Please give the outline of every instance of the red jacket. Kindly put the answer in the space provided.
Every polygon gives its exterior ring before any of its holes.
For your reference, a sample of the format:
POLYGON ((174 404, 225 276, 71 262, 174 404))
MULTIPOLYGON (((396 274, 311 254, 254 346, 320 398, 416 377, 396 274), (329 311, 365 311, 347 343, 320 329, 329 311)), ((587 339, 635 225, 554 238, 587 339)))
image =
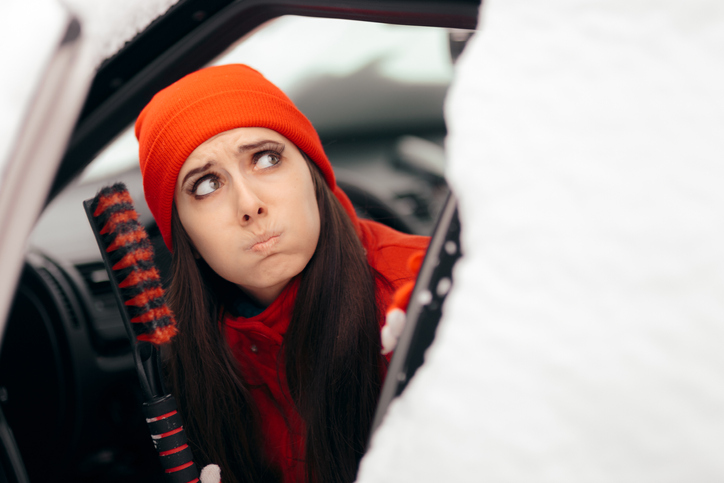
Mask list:
MULTIPOLYGON (((281 468, 285 483, 305 481, 304 462, 297 459, 304 454, 303 425, 293 403, 287 387, 283 361, 279 361, 281 344, 288 327, 298 287, 298 279, 294 278, 277 299, 260 314, 249 318, 235 317, 227 312, 224 318, 226 337, 237 359, 260 414, 266 454, 270 461, 281 468)), ((406 266, 411 254, 427 249, 429 237, 405 235, 373 221, 356 220, 370 265, 382 274, 396 288, 415 277, 406 266)))

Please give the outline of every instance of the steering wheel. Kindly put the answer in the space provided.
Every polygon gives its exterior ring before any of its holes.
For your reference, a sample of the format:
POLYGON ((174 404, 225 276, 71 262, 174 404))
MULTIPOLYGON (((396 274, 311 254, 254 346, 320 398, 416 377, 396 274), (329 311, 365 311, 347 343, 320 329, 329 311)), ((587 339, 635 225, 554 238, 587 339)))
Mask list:
POLYGON ((408 234, 414 234, 415 232, 411 227, 395 210, 391 205, 358 184, 353 182, 348 179, 344 180, 337 179, 337 184, 345 193, 352 203, 359 217, 377 221, 398 231, 408 234))

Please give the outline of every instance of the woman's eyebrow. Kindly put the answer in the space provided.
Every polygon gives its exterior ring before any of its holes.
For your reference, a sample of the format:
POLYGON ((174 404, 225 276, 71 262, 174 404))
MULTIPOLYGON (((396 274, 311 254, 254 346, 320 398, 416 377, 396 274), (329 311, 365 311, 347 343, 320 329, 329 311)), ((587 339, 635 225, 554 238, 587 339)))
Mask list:
MULTIPOLYGON (((257 142, 246 144, 239 146, 238 151, 240 154, 257 149, 263 146, 270 145, 279 147, 278 149, 284 149, 284 144, 280 142, 273 140, 262 140, 257 142)), ((193 169, 186 174, 183 179, 182 184, 185 184, 188 179, 196 174, 201 173, 207 170, 215 164, 212 160, 203 166, 198 168, 193 169)))
POLYGON ((243 153, 257 149, 263 146, 268 145, 284 147, 283 143, 273 140, 262 140, 257 142, 243 145, 239 146, 238 151, 239 153, 243 153))
POLYGON ((201 173, 207 170, 213 166, 215 162, 209 162, 204 165, 204 166, 197 168, 193 169, 186 174, 183 179, 182 184, 183 186, 189 178, 196 174, 201 173))

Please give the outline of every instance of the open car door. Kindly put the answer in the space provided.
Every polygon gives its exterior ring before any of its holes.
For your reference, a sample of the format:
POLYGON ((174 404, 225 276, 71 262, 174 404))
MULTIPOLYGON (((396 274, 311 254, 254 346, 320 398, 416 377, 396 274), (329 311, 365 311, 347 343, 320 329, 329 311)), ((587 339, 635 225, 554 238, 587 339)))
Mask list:
MULTIPOLYGON (((29 65, 40 74, 34 85, 24 90, 26 99, 14 99, 19 109, 4 109, 6 126, 20 126, 5 143, 7 155, 0 160, 0 255, 0 343, 4 332, 6 320, 15 292, 24 258, 25 242, 42 209, 93 77, 94 69, 83 48, 83 34, 80 21, 53 0, 35 1, 40 12, 31 25, 22 25, 20 30, 3 26, 4 32, 22 32, 19 38, 12 39, 12 45, 23 49, 18 65, 4 65, 5 72, 19 72, 18 79, 22 82, 27 80, 18 69, 29 65), (30 61, 22 56, 34 56, 30 61), (28 109, 21 109, 24 103, 28 109)), ((12 432, 0 408, 0 481, 17 482, 29 481, 12 432)), ((17 22, 17 16, 5 14, 3 22, 17 22)), ((11 85, 4 94, 9 96, 15 93, 11 85)), ((4 386, 2 398, 8 398, 4 386)))

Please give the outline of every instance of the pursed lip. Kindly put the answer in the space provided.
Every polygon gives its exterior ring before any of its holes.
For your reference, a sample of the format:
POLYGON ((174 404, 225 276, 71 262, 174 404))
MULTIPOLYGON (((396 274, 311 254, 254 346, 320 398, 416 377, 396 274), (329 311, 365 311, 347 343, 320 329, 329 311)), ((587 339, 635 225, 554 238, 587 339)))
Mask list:
POLYGON ((276 233, 268 233, 255 237, 253 242, 248 248, 248 250, 256 252, 262 252, 267 251, 271 248, 275 246, 278 242, 280 238, 280 234, 276 233))

